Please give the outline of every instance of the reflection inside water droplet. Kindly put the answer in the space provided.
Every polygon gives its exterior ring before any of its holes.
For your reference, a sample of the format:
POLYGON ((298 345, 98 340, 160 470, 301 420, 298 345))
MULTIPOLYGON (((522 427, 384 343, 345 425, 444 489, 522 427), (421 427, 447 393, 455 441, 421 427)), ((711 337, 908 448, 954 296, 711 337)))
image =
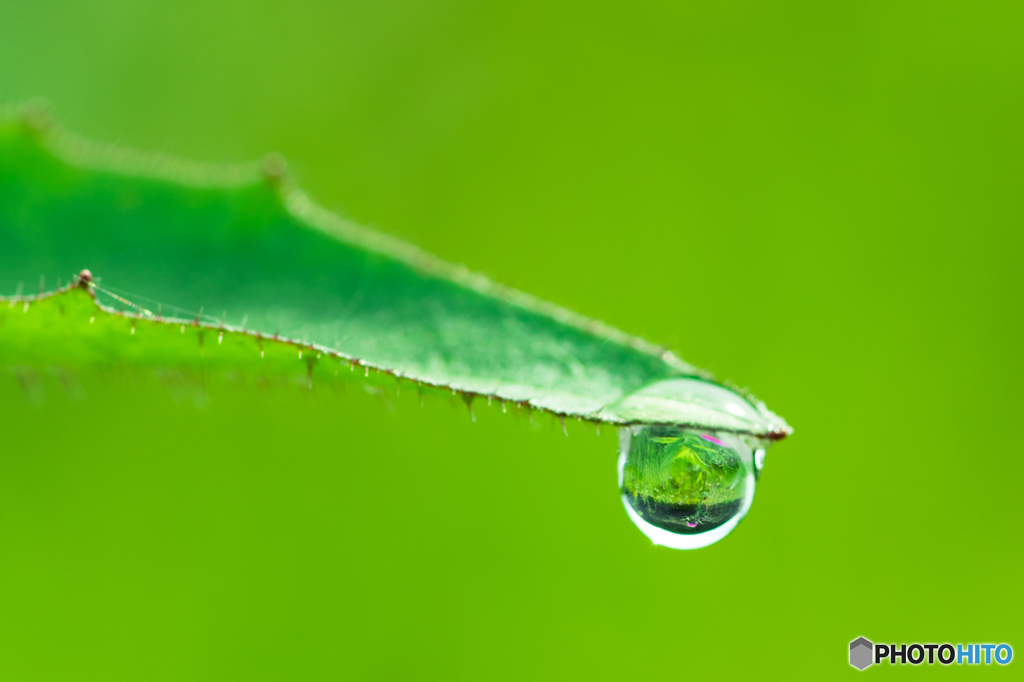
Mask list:
MULTIPOLYGON (((713 544, 731 532, 749 509, 753 499, 755 484, 755 456, 745 438, 731 433, 705 431, 669 426, 640 426, 620 429, 619 483, 627 515, 653 543, 677 549, 694 549, 713 544)), ((758 448, 759 460, 763 462, 763 448, 758 448)))

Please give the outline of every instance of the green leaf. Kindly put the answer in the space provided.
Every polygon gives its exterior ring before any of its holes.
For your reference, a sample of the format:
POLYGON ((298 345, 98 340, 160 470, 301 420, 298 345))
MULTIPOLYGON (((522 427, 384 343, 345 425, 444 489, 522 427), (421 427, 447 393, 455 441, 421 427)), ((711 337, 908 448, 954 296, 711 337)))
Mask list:
POLYGON ((292 182, 282 161, 273 156, 258 164, 209 166, 113 148, 82 140, 37 113, 0 123, 0 291, 16 293, 0 305, 0 351, 7 366, 80 368, 117 367, 233 372, 248 376, 298 377, 310 384, 358 369, 364 377, 372 369, 425 387, 456 392, 469 401, 478 396, 523 404, 559 415, 615 424, 660 423, 697 426, 777 439, 790 433, 789 427, 760 403, 713 382, 709 376, 653 344, 501 285, 383 234, 357 226, 317 206, 292 182), (91 283, 72 279, 86 268, 97 278, 91 283), (23 284, 37 282, 41 294, 24 295, 23 284), (44 293, 60 277, 64 288, 44 293))

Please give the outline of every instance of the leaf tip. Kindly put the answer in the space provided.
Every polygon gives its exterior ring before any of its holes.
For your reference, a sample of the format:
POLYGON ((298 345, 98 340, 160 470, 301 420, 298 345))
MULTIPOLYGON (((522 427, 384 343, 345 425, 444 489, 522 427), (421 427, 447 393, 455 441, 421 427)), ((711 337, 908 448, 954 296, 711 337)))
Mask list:
POLYGON ((52 111, 48 101, 44 99, 34 99, 23 106, 21 110, 21 121, 25 128, 31 133, 38 135, 46 134, 56 126, 56 118, 52 111))
POLYGON ((272 185, 279 186, 283 184, 289 179, 290 175, 287 162, 281 154, 271 153, 265 156, 260 163, 260 170, 265 180, 272 185))

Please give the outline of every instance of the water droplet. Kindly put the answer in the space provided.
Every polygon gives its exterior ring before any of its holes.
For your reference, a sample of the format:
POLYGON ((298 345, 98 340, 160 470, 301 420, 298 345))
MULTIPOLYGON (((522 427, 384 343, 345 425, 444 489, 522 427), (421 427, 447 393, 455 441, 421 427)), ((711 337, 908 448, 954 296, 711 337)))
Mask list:
POLYGON ((786 423, 762 404, 725 387, 696 378, 683 377, 663 380, 648 385, 601 409, 601 416, 607 420, 629 423, 641 420, 665 423, 701 423, 711 428, 723 431, 754 433, 775 438, 783 437, 793 431, 786 423))
POLYGON ((90 324, 93 324, 95 320, 95 317, 93 316, 91 317, 90 318, 90 324))
POLYGON ((731 532, 747 512, 753 500, 755 484, 755 468, 754 455, 744 438, 731 433, 696 430, 670 426, 639 426, 620 429, 619 484, 627 514, 643 533, 655 543, 677 549, 694 549, 713 544, 731 532))

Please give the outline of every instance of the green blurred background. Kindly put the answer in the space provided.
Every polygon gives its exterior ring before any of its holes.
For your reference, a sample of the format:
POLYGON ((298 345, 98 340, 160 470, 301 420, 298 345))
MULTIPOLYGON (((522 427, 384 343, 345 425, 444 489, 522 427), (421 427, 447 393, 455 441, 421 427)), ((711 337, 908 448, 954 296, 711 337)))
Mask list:
POLYGON ((461 405, 368 395, 356 383, 344 395, 242 394, 214 385, 209 406, 198 410, 144 381, 97 381, 78 404, 53 391, 41 405, 25 398, 13 377, 0 378, 0 677, 7 679, 677 679, 848 675, 847 643, 861 634, 877 642, 1009 642, 1022 654, 1020 449, 1024 164, 1024 59, 1021 3, 697 3, 123 2, 0 3, 0 103, 44 96, 67 127, 92 138, 209 161, 247 160, 278 150, 313 197, 330 207, 507 283, 671 347, 687 360, 751 388, 796 427, 796 435, 771 450, 751 514, 729 538, 707 549, 685 553, 654 547, 627 520, 615 487, 615 435, 571 425, 568 440, 543 417, 536 425, 480 406, 473 425, 461 405))

